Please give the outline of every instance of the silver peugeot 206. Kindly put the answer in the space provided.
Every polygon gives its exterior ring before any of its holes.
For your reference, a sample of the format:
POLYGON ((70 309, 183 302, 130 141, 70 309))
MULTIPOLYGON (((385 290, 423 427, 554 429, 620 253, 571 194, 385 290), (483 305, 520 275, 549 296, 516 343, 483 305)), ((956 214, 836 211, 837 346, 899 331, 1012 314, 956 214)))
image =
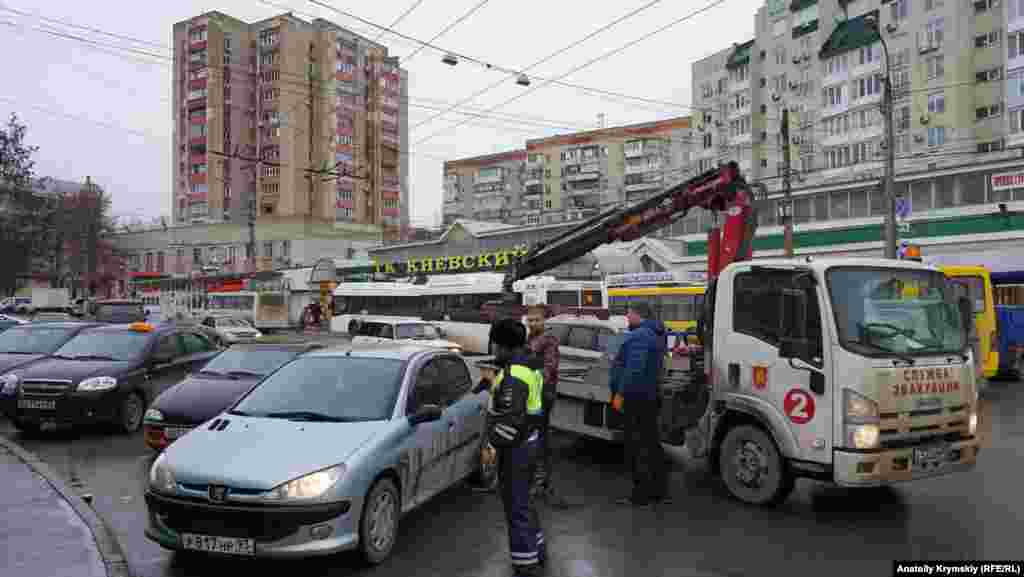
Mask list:
POLYGON ((473 394, 474 373, 462 357, 451 351, 414 345, 378 345, 322 350, 301 355, 261 381, 227 411, 187 433, 160 455, 151 467, 146 500, 149 516, 146 536, 168 550, 254 557, 306 557, 357 548, 372 565, 384 561, 394 548, 400 517, 450 486, 477 472, 488 393, 473 394))

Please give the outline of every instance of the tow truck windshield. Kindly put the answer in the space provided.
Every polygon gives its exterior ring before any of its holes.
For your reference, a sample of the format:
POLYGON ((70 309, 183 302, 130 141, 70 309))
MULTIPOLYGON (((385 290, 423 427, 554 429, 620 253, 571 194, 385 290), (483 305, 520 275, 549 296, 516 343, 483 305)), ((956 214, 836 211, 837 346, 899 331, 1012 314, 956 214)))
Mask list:
POLYGON ((399 324, 396 328, 396 339, 432 340, 441 338, 437 329, 433 326, 428 324, 414 323, 408 324, 399 324))
POLYGON ((962 354, 965 345, 959 312, 953 293, 948 289, 944 275, 937 271, 905 269, 840 267, 828 272, 828 285, 841 345, 849 350, 865 356, 903 358, 941 354, 962 354))
POLYGON ((58 358, 77 360, 129 361, 137 358, 143 354, 149 341, 149 334, 140 332, 128 331, 86 331, 74 337, 57 350, 53 355, 58 358))

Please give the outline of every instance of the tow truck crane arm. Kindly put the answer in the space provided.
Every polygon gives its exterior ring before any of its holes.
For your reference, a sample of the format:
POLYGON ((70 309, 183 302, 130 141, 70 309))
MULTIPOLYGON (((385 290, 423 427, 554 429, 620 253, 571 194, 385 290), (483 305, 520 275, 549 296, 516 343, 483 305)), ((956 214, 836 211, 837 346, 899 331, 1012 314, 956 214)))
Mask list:
POLYGON ((712 229, 709 239, 709 280, 716 278, 720 270, 732 262, 750 259, 755 221, 753 213, 752 194, 736 163, 731 162, 671 187, 655 196, 628 207, 610 209, 551 239, 533 246, 528 252, 511 263, 505 275, 503 290, 509 301, 514 297, 513 286, 515 282, 547 271, 581 257, 601 245, 618 241, 631 241, 667 226, 686 215, 690 209, 697 207, 727 214, 724 233, 719 237, 718 229, 712 229))

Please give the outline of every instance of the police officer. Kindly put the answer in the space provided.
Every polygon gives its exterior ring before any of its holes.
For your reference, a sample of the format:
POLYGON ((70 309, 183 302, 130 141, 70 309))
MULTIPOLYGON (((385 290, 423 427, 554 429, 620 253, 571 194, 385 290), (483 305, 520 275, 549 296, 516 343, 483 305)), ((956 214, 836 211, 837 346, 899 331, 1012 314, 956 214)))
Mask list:
POLYGON ((487 417, 487 443, 484 458, 485 462, 497 460, 502 497, 508 529, 511 560, 516 577, 533 577, 539 575, 540 567, 546 560, 546 549, 537 508, 530 490, 542 448, 537 420, 530 415, 541 414, 543 378, 541 372, 531 368, 531 361, 526 348, 526 328, 516 319, 502 319, 492 327, 490 338, 496 349, 496 360, 499 370, 491 387, 491 402, 487 417))

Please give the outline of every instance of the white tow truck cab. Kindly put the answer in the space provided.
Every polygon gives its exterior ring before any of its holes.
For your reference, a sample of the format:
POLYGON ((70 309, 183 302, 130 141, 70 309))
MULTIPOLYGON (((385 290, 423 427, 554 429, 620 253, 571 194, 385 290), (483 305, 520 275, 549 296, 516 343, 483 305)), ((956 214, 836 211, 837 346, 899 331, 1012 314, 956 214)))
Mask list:
POLYGON ((965 471, 975 466, 979 445, 976 435, 978 399, 972 355, 964 328, 964 315, 970 315, 970 304, 954 299, 939 269, 905 261, 842 258, 804 259, 746 261, 728 266, 708 288, 703 329, 703 363, 707 379, 675 380, 671 375, 662 386, 664 440, 674 444, 684 441, 693 456, 708 457, 732 494, 744 501, 760 504, 778 502, 788 497, 796 477, 808 477, 845 486, 878 486, 965 471))

